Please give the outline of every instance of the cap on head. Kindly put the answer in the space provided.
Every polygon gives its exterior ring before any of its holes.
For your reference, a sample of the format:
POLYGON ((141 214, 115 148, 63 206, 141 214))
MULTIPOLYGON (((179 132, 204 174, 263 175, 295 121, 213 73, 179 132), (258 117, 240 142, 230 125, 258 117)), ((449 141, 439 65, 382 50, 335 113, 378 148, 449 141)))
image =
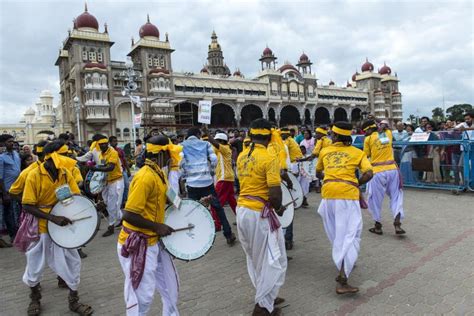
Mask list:
POLYGON ((215 140, 219 140, 228 141, 228 136, 224 133, 217 133, 214 138, 215 140))

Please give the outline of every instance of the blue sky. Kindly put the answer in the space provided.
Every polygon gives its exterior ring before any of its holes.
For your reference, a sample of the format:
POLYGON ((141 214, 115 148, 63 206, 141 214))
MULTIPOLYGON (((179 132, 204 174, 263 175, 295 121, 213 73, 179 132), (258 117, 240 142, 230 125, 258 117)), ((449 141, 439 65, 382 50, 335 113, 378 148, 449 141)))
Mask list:
MULTIPOLYGON (((386 62, 399 77, 405 117, 411 114, 430 114, 432 108, 443 105, 443 95, 446 107, 458 103, 474 103, 474 22, 472 1, 269 1, 147 1, 93 0, 88 2, 89 12, 99 20, 101 32, 106 21, 113 42, 112 54, 113 60, 124 60, 129 50, 131 37, 138 38, 139 27, 146 22, 147 13, 163 35, 168 32, 172 47, 176 50, 172 56, 173 70, 198 72, 205 62, 211 33, 214 28, 224 52, 225 61, 233 72, 238 67, 248 79, 256 75, 260 66, 258 60, 266 44, 274 51, 280 65, 287 61, 296 63, 303 50, 314 63, 313 68, 320 83, 326 84, 331 80, 344 87, 346 82, 368 57, 377 69, 386 62)), ((59 88, 58 70, 54 65, 61 42, 66 38, 68 28, 72 28, 72 20, 84 11, 84 1, 34 1, 0 0, 0 124, 17 122, 25 110, 33 105, 41 90, 48 89, 52 91, 57 104, 59 88)))

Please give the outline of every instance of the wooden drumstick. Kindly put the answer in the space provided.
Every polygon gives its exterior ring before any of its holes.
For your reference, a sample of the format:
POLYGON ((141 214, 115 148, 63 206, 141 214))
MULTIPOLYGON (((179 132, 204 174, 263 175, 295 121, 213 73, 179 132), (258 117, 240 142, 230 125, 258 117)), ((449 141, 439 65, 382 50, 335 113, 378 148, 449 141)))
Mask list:
POLYGON ((190 224, 186 227, 174 229, 174 232, 182 231, 187 230, 193 229, 196 226, 192 224, 190 224))
POLYGON ((76 219, 70 221, 73 223, 74 223, 78 221, 84 220, 90 218, 92 218, 92 216, 87 216, 85 217, 80 218, 76 219))
POLYGON ((282 205, 282 207, 286 207, 297 201, 297 199, 294 199, 292 200, 286 204, 282 205))

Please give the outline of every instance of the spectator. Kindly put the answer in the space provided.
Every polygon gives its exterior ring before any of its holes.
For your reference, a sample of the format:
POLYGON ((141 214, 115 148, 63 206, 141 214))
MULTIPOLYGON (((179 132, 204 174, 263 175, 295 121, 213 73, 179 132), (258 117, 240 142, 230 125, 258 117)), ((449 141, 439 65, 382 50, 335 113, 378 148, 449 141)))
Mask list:
POLYGON ((408 138, 408 134, 406 130, 405 129, 405 125, 403 122, 399 121, 396 125, 396 130, 393 131, 392 134, 395 141, 402 141, 407 139, 408 138))
POLYGON ((141 154, 143 150, 143 144, 141 139, 136 139, 135 144, 134 158, 136 158, 141 155, 141 154))
MULTIPOLYGON (((430 183, 441 183, 442 181, 440 165, 442 146, 436 145, 427 145, 427 158, 433 159, 433 172, 426 172, 426 181, 430 183)), ((433 122, 428 122, 425 126, 426 132, 430 132, 430 139, 438 140, 440 138, 434 133, 435 127, 433 122)))
POLYGON ((303 126, 301 126, 299 130, 299 134, 295 136, 295 140, 299 145, 304 139, 304 130, 307 129, 303 126))
POLYGON ((35 161, 32 154, 26 154, 24 153, 20 155, 21 163, 21 171, 23 171, 25 169, 35 161))
POLYGON ((426 126, 429 122, 429 118, 425 116, 421 118, 420 125, 419 127, 415 129, 415 133, 421 133, 426 131, 426 126))
POLYGON ((22 151, 24 155, 31 155, 33 160, 33 161, 37 161, 38 160, 38 156, 37 156, 33 154, 30 146, 29 145, 25 145, 22 147, 22 151))
POLYGON ((306 129, 303 133, 304 139, 299 143, 300 147, 301 145, 305 147, 307 152, 312 153, 315 145, 315 140, 312 135, 312 133, 310 129, 306 129))
POLYGON ((109 143, 111 147, 115 149, 118 153, 122 167, 122 170, 124 182, 124 190, 122 198, 122 207, 124 206, 128 196, 129 184, 129 179, 131 175, 130 169, 126 159, 125 152, 119 147, 118 146, 118 140, 116 136, 110 136, 109 139, 109 143))

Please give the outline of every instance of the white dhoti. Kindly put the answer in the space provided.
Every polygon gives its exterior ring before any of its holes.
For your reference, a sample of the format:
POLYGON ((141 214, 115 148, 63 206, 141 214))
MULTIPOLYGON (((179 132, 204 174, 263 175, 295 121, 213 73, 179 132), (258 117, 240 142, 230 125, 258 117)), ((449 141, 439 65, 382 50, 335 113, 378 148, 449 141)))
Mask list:
POLYGON ((309 192, 310 182, 311 184, 311 179, 305 176, 300 175, 299 174, 298 179, 303 191, 303 195, 306 197, 309 192))
POLYGON ((41 280, 46 263, 57 275, 63 279, 71 290, 77 290, 80 280, 81 259, 76 249, 68 249, 62 248, 55 244, 47 233, 41 233, 39 241, 31 245, 25 254, 26 255, 27 263, 23 278, 23 282, 30 287, 35 287, 41 280))
POLYGON ((126 258, 121 255, 122 244, 118 244, 117 250, 120 263, 125 276, 124 289, 124 296, 126 304, 126 316, 143 316, 147 314, 154 299, 155 291, 160 293, 162 301, 162 315, 171 316, 179 316, 178 306, 179 282, 177 272, 171 257, 167 251, 159 244, 148 246, 147 251, 143 275, 140 284, 136 290, 133 289, 132 282, 130 277, 131 257, 126 258))
POLYGON ((287 260, 284 236, 281 228, 271 233, 269 220, 261 218, 261 213, 238 205, 237 212, 237 225, 239 236, 239 240, 246 255, 248 272, 252 283, 256 290, 255 303, 271 312, 274 310, 274 303, 279 291, 285 280, 287 265, 287 260))
POLYGON ((179 170, 170 170, 168 177, 169 186, 170 186, 178 195, 180 191, 179 188, 179 182, 180 174, 179 170))
POLYGON ((403 192, 400 186, 399 170, 395 169, 376 173, 373 177, 367 184, 368 200, 368 207, 374 221, 381 222, 381 215, 383 200, 386 192, 390 199, 390 206, 393 218, 400 214, 400 219, 404 219, 403 200, 403 192))
POLYGON ((107 184, 106 188, 102 192, 103 199, 106 204, 107 211, 109 215, 108 216, 108 220, 109 226, 117 224, 122 218, 121 205, 124 189, 124 182, 123 178, 118 180, 107 184))
POLYGON ((362 228, 362 218, 359 200, 322 199, 318 211, 319 214, 322 218, 325 230, 332 245, 332 258, 339 272, 341 270, 342 262, 344 262, 344 273, 348 278, 357 260, 360 248, 360 244, 362 228))

